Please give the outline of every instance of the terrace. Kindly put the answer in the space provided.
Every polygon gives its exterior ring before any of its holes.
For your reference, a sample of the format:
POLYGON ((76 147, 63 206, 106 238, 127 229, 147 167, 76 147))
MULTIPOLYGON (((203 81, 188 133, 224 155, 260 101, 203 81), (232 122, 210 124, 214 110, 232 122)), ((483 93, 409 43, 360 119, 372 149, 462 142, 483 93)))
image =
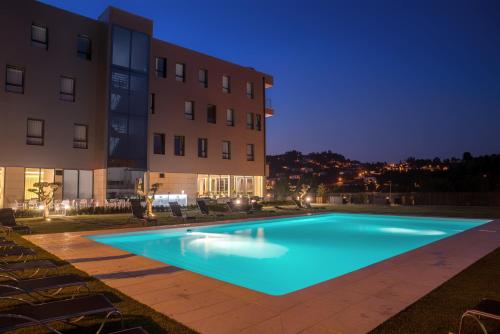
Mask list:
MULTIPOLYGON (((272 296, 228 283, 92 241, 86 236, 99 234, 168 228, 220 224, 248 219, 244 214, 227 214, 216 222, 210 217, 204 217, 194 224, 183 224, 162 212, 158 216, 161 226, 145 228, 134 222, 128 223, 128 214, 65 217, 55 218, 49 223, 36 219, 20 219, 33 228, 34 235, 15 239, 21 243, 36 246, 42 257, 64 260, 64 271, 87 275, 96 291, 104 291, 120 300, 118 305, 126 315, 127 324, 140 325, 152 332, 188 333, 192 330, 204 333, 329 333, 333 332, 358 333, 373 331, 377 333, 392 332, 456 332, 459 318, 462 312, 484 297, 500 298, 500 287, 494 278, 500 262, 499 243, 500 220, 496 220, 481 226, 333 279, 281 296, 272 296)), ((327 211, 408 215, 420 215, 486 218, 500 218, 499 208, 412 207, 350 206, 324 206, 320 209, 311 209, 315 213, 327 211)), ((278 211, 266 208, 251 220, 269 217, 303 214, 289 206, 278 211)), ((467 323, 466 329, 473 334, 475 327, 473 323, 467 323)))

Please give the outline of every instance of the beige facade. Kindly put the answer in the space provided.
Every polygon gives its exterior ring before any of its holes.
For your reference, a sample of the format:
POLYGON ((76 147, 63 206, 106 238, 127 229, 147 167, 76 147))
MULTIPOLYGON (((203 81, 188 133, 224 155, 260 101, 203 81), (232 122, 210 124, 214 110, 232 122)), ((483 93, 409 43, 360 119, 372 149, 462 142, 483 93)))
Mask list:
MULTIPOLYGON (((30 0, 6 0, 0 2, 0 39, 4 47, 0 53, 0 77, 5 88, 0 90, 0 206, 11 206, 31 198, 28 188, 36 181, 60 182, 61 187, 56 194, 56 200, 93 198, 98 204, 113 196, 129 196, 130 188, 138 174, 151 183, 161 183, 160 193, 186 192, 190 201, 201 195, 224 196, 224 192, 199 193, 199 185, 205 174, 253 177, 253 183, 262 183, 265 174, 265 118, 273 112, 265 107, 265 90, 272 86, 273 78, 266 74, 152 38, 153 21, 113 8, 106 9, 97 21, 30 0), (121 51, 117 26, 132 38, 129 54, 121 51), (126 115, 114 109, 121 98, 128 101, 126 115), (147 68, 136 68, 134 57, 147 56, 147 68), (134 90, 134 78, 147 78, 139 94, 134 90), (208 122, 208 105, 215 106, 216 122, 208 122), (164 75, 159 75, 157 58, 166 60, 164 75), (148 42, 141 51, 134 45, 137 36, 148 42), (194 119, 186 117, 186 102, 192 103, 194 119), (126 157, 130 152, 131 158, 116 158, 114 150, 119 148, 126 157), (128 56, 129 68, 122 69, 119 59, 128 56), (129 90, 125 95, 114 94, 118 85, 129 90), (226 118, 228 109, 232 110, 234 124, 229 124, 226 118), (200 157, 199 139, 205 139, 206 147, 200 157), (200 82, 200 70, 204 70, 208 83, 200 82), (123 135, 118 121, 121 114, 124 118, 123 135), (158 150, 158 137, 163 139, 163 150, 158 150), (144 93, 149 103, 145 107, 136 101, 145 101, 144 93), (182 144, 175 149, 175 135, 182 144), (252 126, 247 125, 247 117, 253 118, 252 126), (223 152, 223 147, 230 146, 230 153, 223 152), (137 128, 146 134, 136 136, 137 128), (138 117, 144 107, 148 111, 138 117), (180 63, 184 69, 180 76, 180 63), (145 162, 137 164, 134 159, 145 162)), ((262 195, 262 184, 248 192, 227 192, 229 196, 262 195)))

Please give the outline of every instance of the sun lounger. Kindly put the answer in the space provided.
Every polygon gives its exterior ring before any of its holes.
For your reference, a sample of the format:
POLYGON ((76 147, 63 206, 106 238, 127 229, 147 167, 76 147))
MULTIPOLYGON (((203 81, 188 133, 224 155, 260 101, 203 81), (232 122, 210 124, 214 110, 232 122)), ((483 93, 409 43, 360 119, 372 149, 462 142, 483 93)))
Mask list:
POLYGON ((0 281, 0 299, 2 298, 20 295, 27 295, 36 300, 40 297, 52 297, 56 295, 65 288, 70 287, 78 287, 76 293, 78 293, 81 288, 85 288, 89 293, 90 291, 86 283, 79 275, 70 274, 69 275, 53 276, 20 280, 13 278, 0 281))
POLYGON ((115 315, 119 316, 122 322, 123 329, 123 318, 120 312, 114 306, 104 295, 99 294, 97 295, 90 295, 69 299, 51 301, 37 304, 20 300, 24 303, 22 304, 0 312, 0 332, 4 332, 16 329, 42 325, 46 328, 56 333, 59 333, 49 325, 54 322, 63 322, 71 324, 71 320, 78 319, 86 316, 105 315, 97 332, 100 332, 109 318, 115 315))
POLYGON ((12 247, 6 248, 0 248, 0 257, 10 257, 17 256, 16 261, 18 261, 22 259, 27 259, 30 257, 36 257, 37 254, 33 249, 22 246, 17 246, 17 245, 12 247))
POLYGON ((126 329, 110 333, 108 334, 149 334, 141 327, 133 327, 135 328, 126 329))
POLYGON ((488 299, 484 299, 474 307, 464 312, 460 319, 459 328, 459 334, 461 334, 462 328, 463 320, 468 317, 473 318, 479 325, 484 333, 487 334, 487 330, 484 325, 481 321, 481 319, 487 319, 500 320, 500 301, 488 299))
POLYGON ((173 216, 176 217, 184 219, 184 220, 189 219, 196 219, 196 217, 184 215, 182 211, 181 206, 176 202, 169 202, 169 206, 173 216))
POLYGON ((140 200, 135 199, 131 199, 133 200, 130 200, 132 213, 134 217, 140 220, 143 224, 144 225, 148 225, 146 224, 151 223, 157 225, 158 222, 156 218, 145 215, 145 209, 141 204, 140 200))
POLYGON ((22 272, 24 273, 32 271, 31 275, 27 275, 27 277, 33 277, 37 275, 42 269, 53 269, 58 267, 52 261, 46 260, 31 260, 33 261, 14 262, 10 262, 0 261, 0 273, 9 275, 17 279, 24 277, 24 275, 20 275, 17 273, 22 272))
POLYGON ((13 232, 24 232, 31 233, 31 231, 30 227, 21 224, 17 224, 14 214, 14 212, 12 208, 2 208, 4 209, 0 209, 0 223, 2 227, 6 230, 7 234, 9 234, 13 232))
MULTIPOLYGON (((197 205, 200 211, 203 215, 210 215, 210 211, 204 200, 198 200, 200 199, 196 200, 197 205)), ((222 217, 225 215, 221 214, 217 214, 217 213, 213 215, 216 217, 222 217)))

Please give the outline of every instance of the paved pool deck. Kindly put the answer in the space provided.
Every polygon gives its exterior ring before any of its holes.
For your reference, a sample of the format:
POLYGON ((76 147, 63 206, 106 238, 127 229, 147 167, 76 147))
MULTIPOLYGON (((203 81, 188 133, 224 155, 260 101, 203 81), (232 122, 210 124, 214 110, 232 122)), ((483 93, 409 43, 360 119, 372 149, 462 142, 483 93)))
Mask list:
MULTIPOLYGON (((282 296, 272 296, 227 283, 101 244, 85 237, 89 235, 148 230, 153 228, 121 229, 26 236, 27 239, 58 257, 139 301, 201 333, 213 334, 236 333, 255 333, 278 334, 301 333, 305 334, 320 333, 366 333, 405 308, 467 267, 500 246, 500 220, 494 220, 488 223, 458 234, 334 279, 282 296)), ((185 224, 160 228, 186 227, 195 225, 185 224)))

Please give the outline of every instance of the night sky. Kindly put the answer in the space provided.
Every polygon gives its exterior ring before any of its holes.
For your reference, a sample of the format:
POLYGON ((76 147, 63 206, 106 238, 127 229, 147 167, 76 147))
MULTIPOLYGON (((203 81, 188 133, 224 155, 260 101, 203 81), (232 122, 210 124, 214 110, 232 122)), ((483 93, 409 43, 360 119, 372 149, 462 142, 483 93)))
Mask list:
POLYGON ((96 19, 108 4, 153 19, 155 37, 274 75, 275 85, 269 92, 276 116, 268 120, 268 153, 281 153, 292 148, 306 152, 330 149, 352 159, 367 161, 396 161, 410 157, 460 157, 465 150, 477 155, 500 152, 500 0, 400 1, 251 1, 229 0, 222 1, 96 0, 45 0, 44 2, 96 19))

